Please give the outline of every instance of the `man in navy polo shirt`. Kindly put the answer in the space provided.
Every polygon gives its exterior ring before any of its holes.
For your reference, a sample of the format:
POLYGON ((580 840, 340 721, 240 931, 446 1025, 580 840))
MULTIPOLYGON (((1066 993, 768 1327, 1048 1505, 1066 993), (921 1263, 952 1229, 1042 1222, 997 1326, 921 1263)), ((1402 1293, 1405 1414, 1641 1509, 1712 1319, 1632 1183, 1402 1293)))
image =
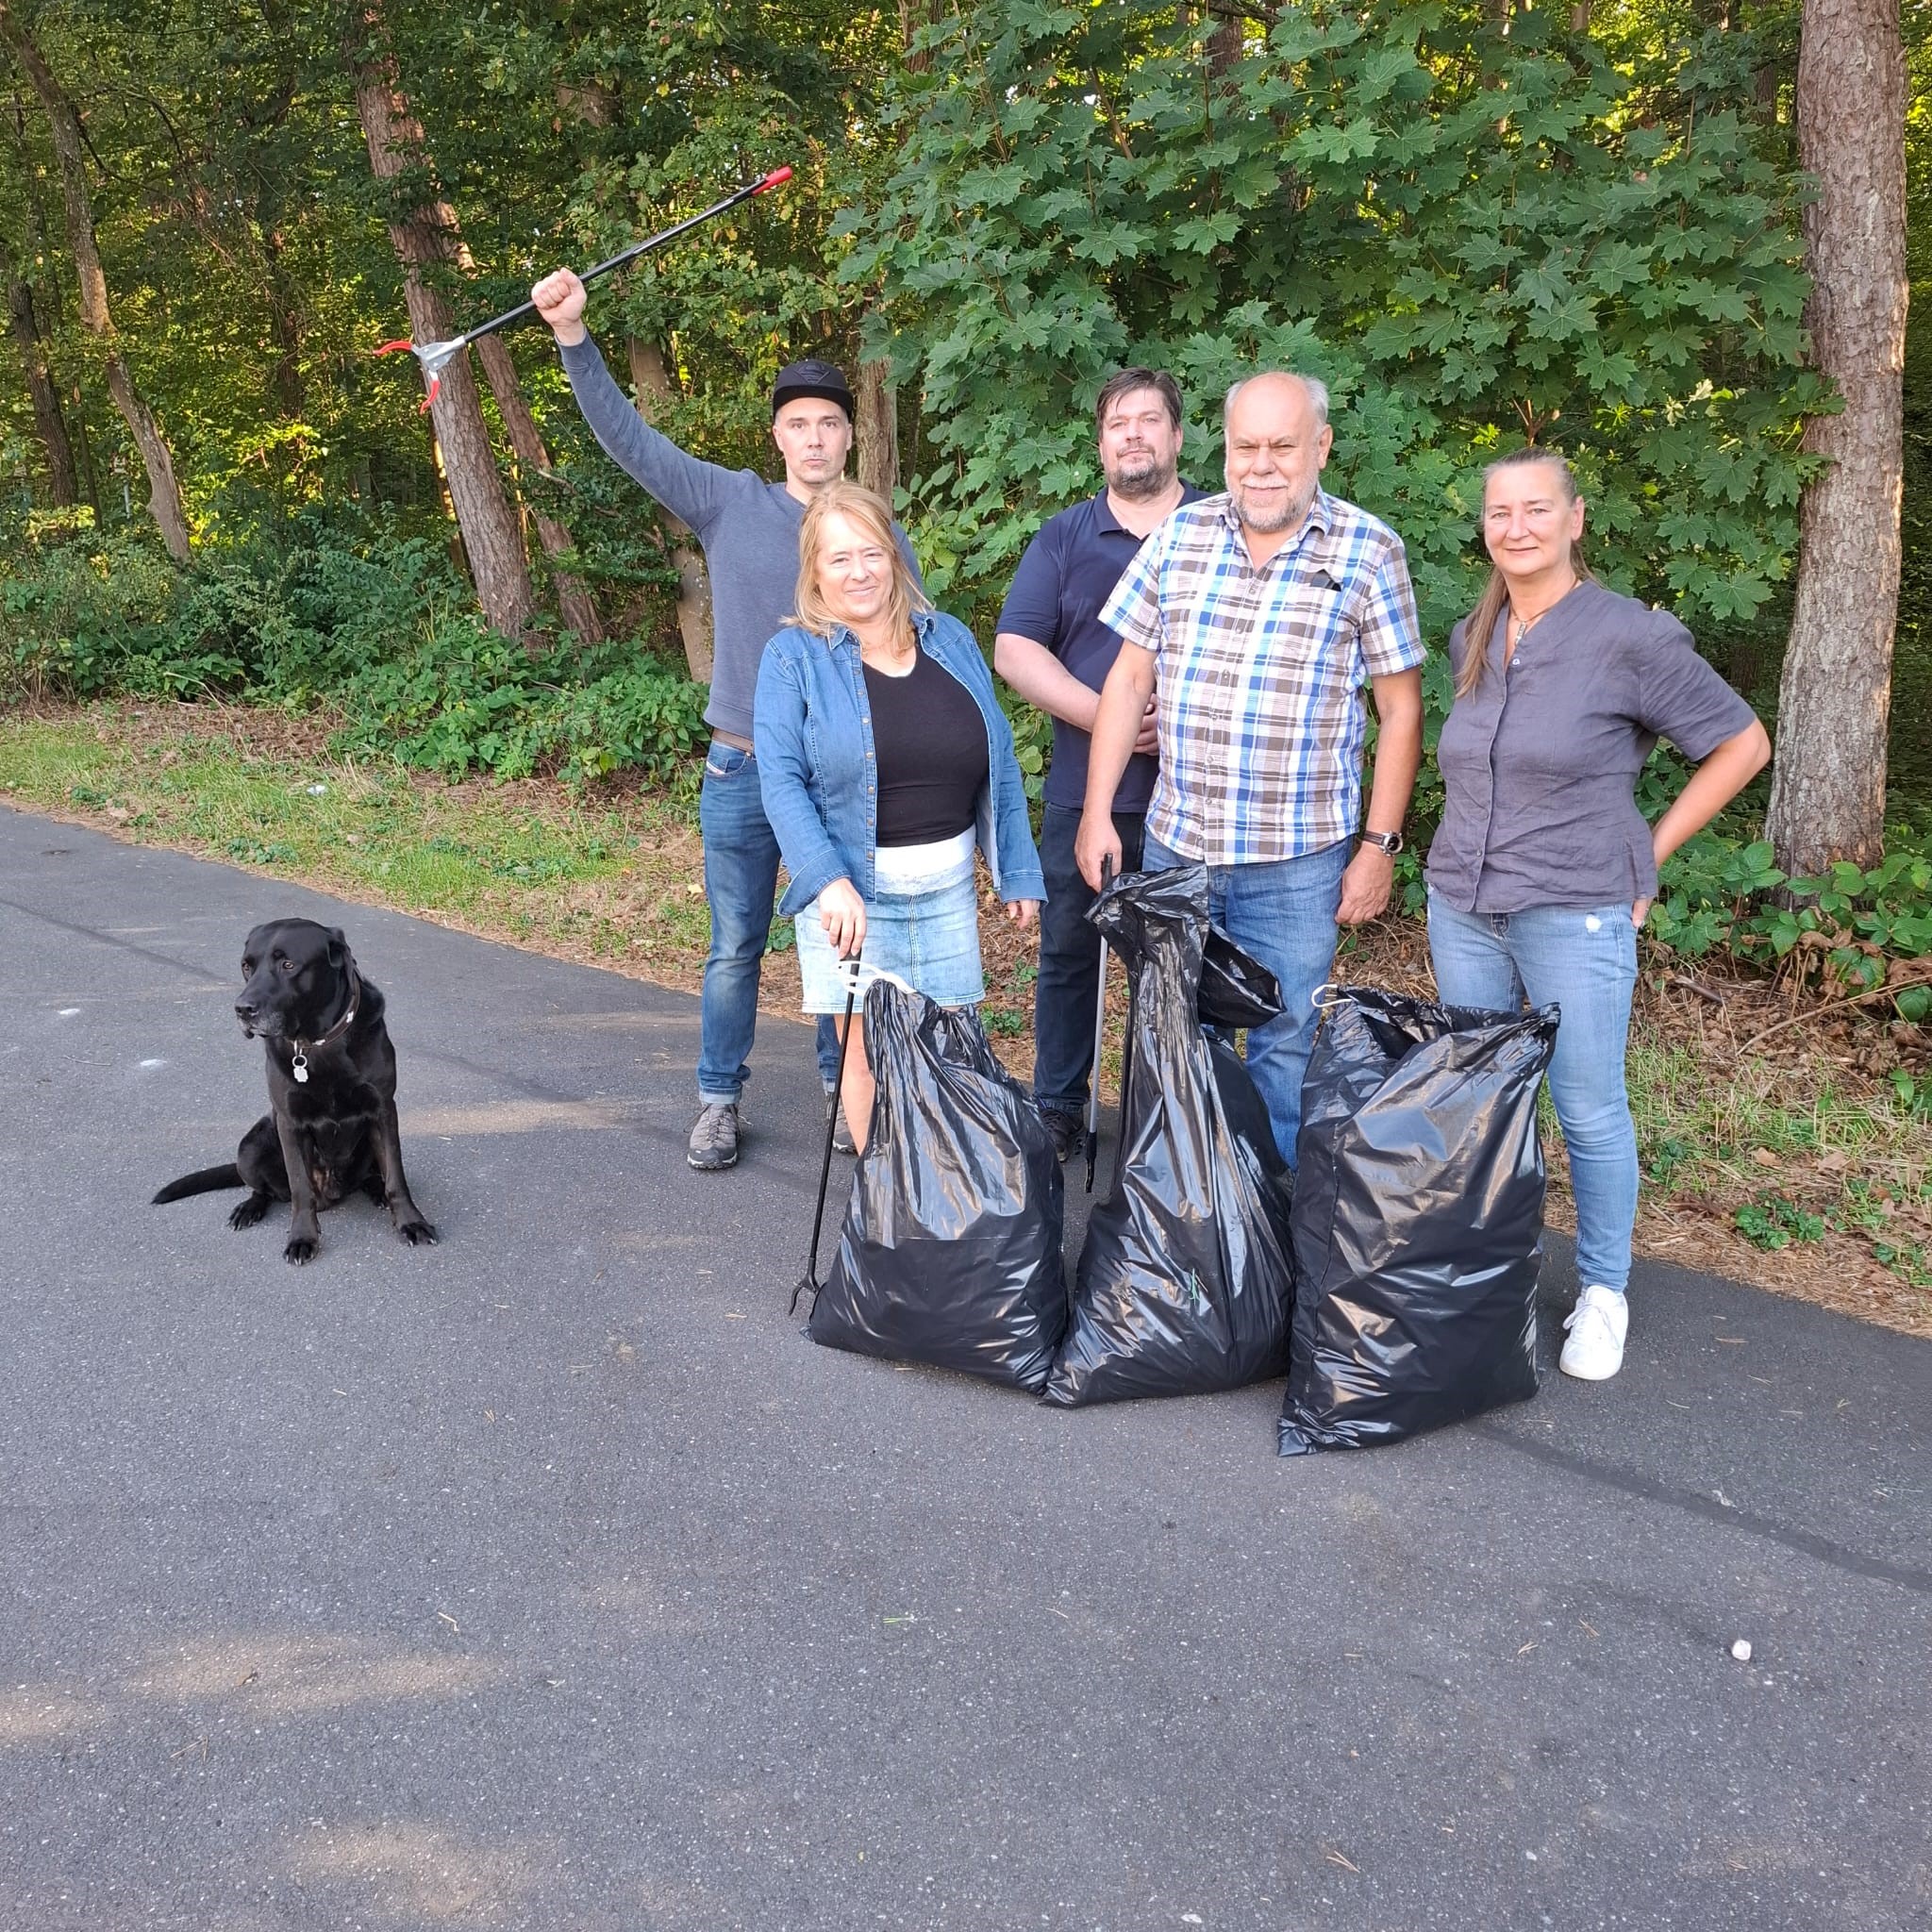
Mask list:
MULTIPOLYGON (((1120 636, 1100 623, 1100 612, 1147 537, 1178 507, 1202 495, 1177 478, 1183 399, 1167 373, 1134 367, 1110 377, 1096 398, 1096 429, 1106 490, 1048 520, 1022 558, 998 621, 993 664, 1009 686, 1054 720, 1054 751, 1046 780, 1040 847, 1048 895, 1041 916, 1041 947, 1035 1003, 1035 1092, 1063 1160, 1082 1145, 1096 1018, 1099 938, 1084 917, 1094 898, 1074 863, 1074 845, 1085 797, 1090 737, 1103 685, 1120 649, 1120 636)), ((1113 801, 1125 871, 1140 867, 1144 816, 1156 775, 1155 707, 1150 700, 1133 757, 1113 801)))

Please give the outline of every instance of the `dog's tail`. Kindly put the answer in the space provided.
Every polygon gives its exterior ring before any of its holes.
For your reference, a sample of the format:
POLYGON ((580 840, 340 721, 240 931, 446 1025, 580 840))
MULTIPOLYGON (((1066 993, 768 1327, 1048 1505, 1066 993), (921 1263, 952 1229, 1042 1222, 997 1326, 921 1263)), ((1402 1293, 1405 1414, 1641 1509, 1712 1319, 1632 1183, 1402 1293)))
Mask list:
POLYGON ((245 1185, 236 1163, 225 1164, 191 1173, 168 1184, 154 1195, 151 1205, 162 1205, 201 1193, 237 1188, 245 1185))

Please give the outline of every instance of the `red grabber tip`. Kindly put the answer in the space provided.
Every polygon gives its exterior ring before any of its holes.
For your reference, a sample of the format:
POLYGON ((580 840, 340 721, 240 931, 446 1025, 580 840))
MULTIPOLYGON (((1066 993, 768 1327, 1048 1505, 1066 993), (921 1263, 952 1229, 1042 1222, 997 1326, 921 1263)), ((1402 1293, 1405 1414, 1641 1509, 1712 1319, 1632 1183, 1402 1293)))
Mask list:
POLYGON ((786 165, 774 170, 768 174, 758 185, 757 192, 761 192, 780 185, 791 178, 792 171, 791 166, 786 165))

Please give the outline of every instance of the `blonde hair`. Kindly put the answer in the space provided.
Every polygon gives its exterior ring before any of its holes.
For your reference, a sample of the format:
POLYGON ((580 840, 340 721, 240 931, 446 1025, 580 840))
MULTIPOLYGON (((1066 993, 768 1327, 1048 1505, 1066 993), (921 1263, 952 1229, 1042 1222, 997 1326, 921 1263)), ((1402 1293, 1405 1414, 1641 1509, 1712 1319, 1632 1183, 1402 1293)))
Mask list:
POLYGON ((841 625, 829 612, 818 582, 817 559, 823 532, 830 517, 841 516, 881 545, 891 559, 891 584, 886 613, 897 637, 909 636, 913 613, 932 608, 899 545, 890 507, 875 491, 840 478, 816 491, 805 512, 799 538, 800 566, 795 591, 795 610, 786 621, 828 640, 841 625))
MULTIPOLYGON (((1507 583, 1502 572, 1492 565, 1487 584, 1466 622, 1463 659, 1456 676, 1455 696, 1470 695, 1482 682, 1495 623, 1508 600, 1507 583)), ((1483 473, 1485 507, 1488 482, 1503 470, 1536 464, 1545 464, 1557 472, 1565 502, 1574 506, 1581 496, 1574 472, 1562 453, 1532 444, 1509 453, 1488 465, 1483 473)), ((1569 563, 1578 582, 1595 580, 1586 562, 1580 541, 1572 540, 1569 563)))

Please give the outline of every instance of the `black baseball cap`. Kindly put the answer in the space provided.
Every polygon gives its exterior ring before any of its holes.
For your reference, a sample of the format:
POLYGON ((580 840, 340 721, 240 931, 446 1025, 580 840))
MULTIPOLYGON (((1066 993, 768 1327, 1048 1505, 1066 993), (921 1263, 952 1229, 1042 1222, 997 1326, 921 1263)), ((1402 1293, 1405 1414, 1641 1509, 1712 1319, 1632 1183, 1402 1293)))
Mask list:
POLYGON ((774 419, 789 402, 808 397, 833 401, 843 409, 849 421, 855 420, 854 399, 846 377, 837 366, 819 358, 806 358, 788 365, 779 373, 773 391, 772 411, 774 419))

